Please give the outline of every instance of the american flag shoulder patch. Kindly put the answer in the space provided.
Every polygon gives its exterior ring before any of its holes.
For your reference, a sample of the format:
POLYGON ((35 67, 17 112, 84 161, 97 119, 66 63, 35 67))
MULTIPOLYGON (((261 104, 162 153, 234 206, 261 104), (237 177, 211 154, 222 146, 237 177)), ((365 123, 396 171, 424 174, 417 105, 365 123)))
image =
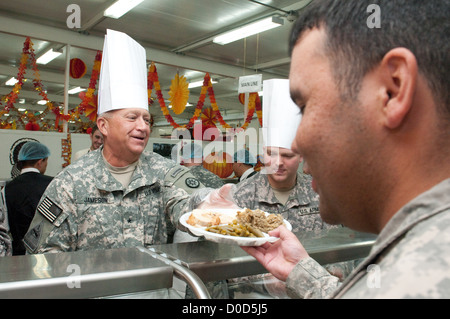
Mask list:
POLYGON ((45 217, 52 223, 56 222, 55 221, 62 212, 62 209, 58 206, 51 200, 47 197, 46 196, 42 202, 41 202, 37 208, 37 211, 43 215, 45 217))

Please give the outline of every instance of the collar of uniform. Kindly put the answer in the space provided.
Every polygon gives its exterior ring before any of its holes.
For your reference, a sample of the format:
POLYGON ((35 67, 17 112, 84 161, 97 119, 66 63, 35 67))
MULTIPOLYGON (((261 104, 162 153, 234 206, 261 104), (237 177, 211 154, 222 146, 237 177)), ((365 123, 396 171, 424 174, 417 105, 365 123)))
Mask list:
MULTIPOLYGON (((311 203, 311 193, 305 180, 305 175, 299 172, 298 171, 297 176, 296 184, 286 203, 288 207, 302 206, 311 203)), ((270 185, 267 174, 261 174, 261 172, 255 181, 257 189, 261 187, 269 190, 267 193, 261 192, 256 192, 259 202, 265 202, 269 204, 279 204, 279 202, 275 195, 274 191, 270 185)))
POLYGON ((110 192, 124 189, 120 182, 115 179, 110 172, 105 163, 102 155, 102 151, 98 151, 100 152, 95 152, 95 163, 97 163, 94 168, 94 173, 97 178, 95 179, 96 187, 99 189, 110 192))
MULTIPOLYGON (((96 179, 96 187, 99 189, 110 192, 115 191, 122 191, 123 187, 121 183, 114 178, 108 169, 104 161, 101 150, 100 152, 95 152, 96 160, 97 165, 95 166, 94 171, 96 176, 101 177, 96 179)), ((143 162, 149 161, 148 157, 143 160, 143 159, 147 154, 142 153, 140 157, 127 189, 127 192, 131 191, 140 187, 147 185, 152 185, 158 181, 158 176, 151 174, 150 170, 143 169, 143 162)))
POLYGON ((339 287, 333 294, 333 298, 339 298, 349 290, 352 286, 351 282, 356 282, 366 271, 368 265, 376 263, 376 259, 397 240, 401 238, 412 228, 421 222, 429 218, 449 209, 450 205, 448 201, 448 195, 450 192, 450 179, 446 179, 415 198, 404 206, 392 217, 379 234, 369 254, 352 272, 346 279, 344 284, 339 287))
POLYGON ((378 250, 388 245, 406 232, 420 222, 449 208, 450 204, 448 201, 448 194, 450 194, 450 179, 446 179, 420 195, 401 208, 389 221, 381 231, 373 247, 372 251, 378 250))

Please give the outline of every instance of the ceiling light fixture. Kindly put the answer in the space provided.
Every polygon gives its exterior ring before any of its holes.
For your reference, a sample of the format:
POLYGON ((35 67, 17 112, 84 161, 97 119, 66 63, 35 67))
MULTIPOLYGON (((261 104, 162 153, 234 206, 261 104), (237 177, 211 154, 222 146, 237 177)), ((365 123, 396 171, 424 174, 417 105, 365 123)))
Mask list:
POLYGON ((45 53, 35 61, 39 64, 44 64, 44 65, 48 63, 54 59, 62 54, 62 51, 59 51, 51 49, 45 53))
POLYGON ((7 81, 6 81, 5 85, 9 86, 13 86, 19 81, 14 77, 11 78, 7 81))
POLYGON ((74 94, 84 91, 85 91, 87 90, 80 87, 76 87, 70 90, 68 90, 68 94, 74 94))
POLYGON ((284 21, 282 18, 274 16, 275 17, 269 17, 232 30, 219 35, 214 38, 213 42, 218 44, 223 45, 245 38, 255 34, 263 32, 283 25, 284 21))
POLYGON ((118 0, 104 11, 104 16, 116 19, 120 18, 123 15, 144 1, 142 0, 118 0))

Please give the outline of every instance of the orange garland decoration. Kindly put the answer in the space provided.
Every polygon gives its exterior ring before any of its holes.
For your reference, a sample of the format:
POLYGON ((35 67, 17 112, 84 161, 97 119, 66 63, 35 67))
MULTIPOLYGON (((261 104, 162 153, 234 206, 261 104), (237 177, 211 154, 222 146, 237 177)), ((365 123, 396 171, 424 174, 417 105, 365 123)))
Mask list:
POLYGON ((89 87, 83 99, 78 108, 79 115, 85 112, 87 117, 93 122, 95 122, 97 117, 97 96, 94 94, 100 73, 102 56, 102 51, 97 51, 92 71, 89 87))
MULTIPOLYGON (((206 73, 198 102, 193 116, 190 120, 188 124, 182 126, 176 123, 170 114, 163 97, 155 64, 153 61, 149 69, 148 78, 148 89, 149 105, 153 104, 151 97, 153 86, 155 86, 157 98, 164 116, 171 126, 175 128, 191 128, 194 123, 198 118, 201 112, 206 97, 206 93, 208 93, 212 108, 216 115, 217 119, 222 126, 226 129, 233 128, 227 123, 226 123, 221 114, 218 106, 216 102, 211 80, 209 73, 206 73)), ((245 122, 238 130, 243 129, 244 131, 252 120, 254 112, 256 111, 261 127, 262 125, 262 112, 260 99, 257 93, 251 93, 249 100, 249 104, 248 113, 246 117, 245 122)))
POLYGON ((170 114, 168 109, 165 104, 161 89, 157 72, 155 64, 154 65, 153 61, 149 69, 148 80, 148 88, 149 104, 152 104, 153 102, 150 97, 153 86, 155 86, 156 94, 163 114, 168 122, 175 128, 184 128, 188 129, 192 127, 195 121, 197 120, 201 113, 206 96, 206 76, 201 90, 201 94, 198 102, 193 116, 190 120, 188 124, 184 125, 180 125, 176 123, 170 114))

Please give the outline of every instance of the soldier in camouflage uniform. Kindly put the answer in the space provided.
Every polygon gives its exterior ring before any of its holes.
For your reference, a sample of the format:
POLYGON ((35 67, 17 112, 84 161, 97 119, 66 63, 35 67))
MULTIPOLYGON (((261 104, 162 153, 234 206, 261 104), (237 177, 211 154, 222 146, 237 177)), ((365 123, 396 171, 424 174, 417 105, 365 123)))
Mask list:
POLYGON ((190 198, 187 193, 176 184, 188 184, 195 188, 200 188, 200 183, 184 168, 179 166, 157 154, 144 152, 139 158, 131 183, 126 188, 112 176, 105 163, 102 153, 103 147, 99 150, 91 152, 56 176, 45 192, 37 210, 36 215, 25 238, 26 247, 30 253, 36 253, 139 246, 166 243, 168 236, 168 219, 176 226, 179 217, 188 210, 190 198))
POLYGON ((243 208, 258 209, 271 213, 280 214, 291 223, 294 233, 300 236, 306 232, 310 232, 322 230, 330 227, 330 225, 325 224, 320 217, 319 210, 319 201, 318 196, 311 188, 311 177, 300 172, 297 172, 295 185, 285 205, 277 198, 273 189, 269 181, 269 175, 260 173, 237 184, 233 190, 233 198, 238 206, 243 208))
POLYGON ((177 165, 172 161, 153 153, 144 151, 150 135, 151 116, 148 107, 145 49, 124 33, 108 30, 104 45, 100 81, 97 125, 104 137, 104 143, 101 148, 84 156, 57 175, 46 189, 36 210, 36 214, 24 239, 25 245, 29 253, 39 253, 153 245, 166 243, 171 233, 171 225, 176 227, 180 216, 197 205, 205 194, 198 196, 191 196, 179 186, 185 185, 193 189, 201 189, 201 183, 189 173, 187 168, 177 165), (120 93, 123 87, 131 84, 135 87, 134 94, 124 99, 120 93), (128 59, 125 64, 123 59, 128 59))
MULTIPOLYGON (((245 180, 239 183, 232 188, 232 193, 233 199, 238 206, 243 208, 258 209, 271 213, 281 214, 292 226, 292 231, 300 238, 304 236, 309 237, 315 233, 320 233, 321 230, 339 227, 324 223, 319 214, 319 199, 317 194, 311 189, 311 177, 298 171, 298 168, 301 161, 301 157, 295 154, 291 150, 285 149, 279 149, 279 153, 280 159, 276 171, 270 174, 264 173, 265 169, 260 173, 245 180), (276 191, 276 187, 291 189, 286 202, 282 199, 277 198, 276 191), (282 174, 278 170, 279 168, 291 176, 280 182, 273 181, 278 177, 273 175, 282 174), (287 164, 290 160, 292 164, 287 164)), ((354 262, 350 262, 330 264, 325 266, 327 271, 339 276, 341 278, 346 277, 354 269, 354 262)), ((272 284, 265 284, 265 289, 274 289, 270 286, 279 284, 274 279, 266 276, 253 276, 248 280, 255 282, 260 281, 275 282, 272 284)), ((257 289, 262 290, 258 285, 252 285, 257 289)), ((264 161, 270 165, 267 160, 264 161)), ((265 154, 266 159, 269 157, 265 154)))
POLYGON ((292 97, 304 115, 293 144, 293 150, 302 154, 313 177, 313 187, 320 195, 320 210, 323 220, 335 223, 343 223, 356 230, 377 233, 378 237, 369 255, 341 285, 310 257, 293 234, 282 227, 271 234, 280 238, 277 244, 245 249, 278 278, 285 280, 290 296, 308 298, 450 298, 450 109, 448 67, 450 63, 450 39, 448 15, 450 0, 399 0, 335 1, 316 0, 302 12, 292 31, 290 84, 292 97))

